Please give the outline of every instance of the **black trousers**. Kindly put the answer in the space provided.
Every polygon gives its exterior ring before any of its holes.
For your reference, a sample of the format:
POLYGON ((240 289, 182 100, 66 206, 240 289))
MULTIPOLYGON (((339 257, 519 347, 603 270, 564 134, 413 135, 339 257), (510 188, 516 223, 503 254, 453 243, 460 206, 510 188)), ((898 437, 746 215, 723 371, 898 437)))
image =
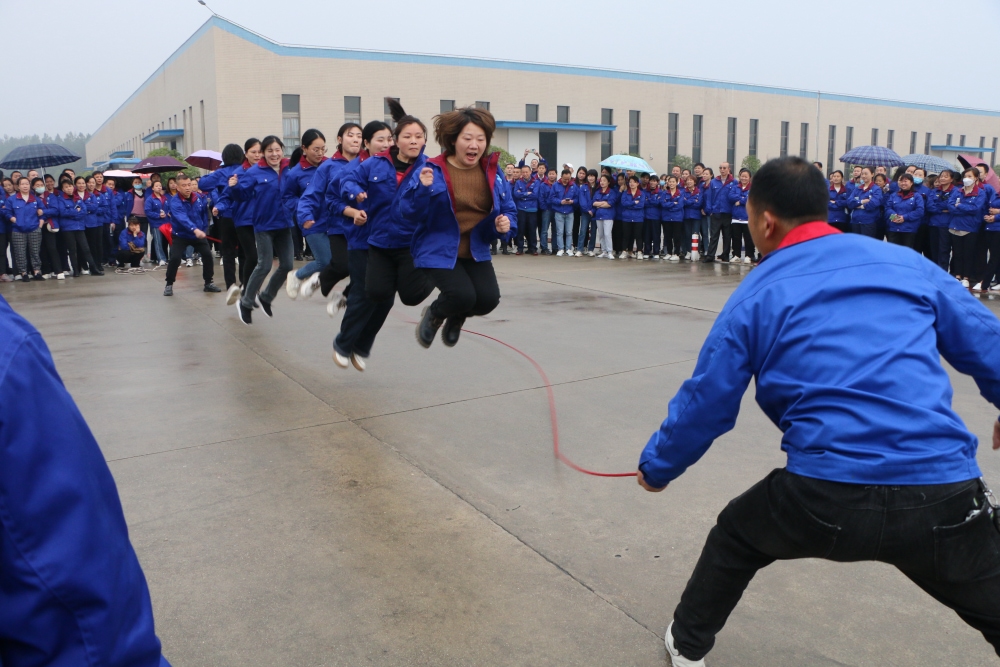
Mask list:
POLYGON ((104 262, 103 226, 86 228, 85 232, 88 245, 95 264, 88 266, 91 272, 102 270, 102 266, 104 262))
POLYGON ((235 227, 238 242, 243 254, 239 265, 240 285, 246 285, 252 272, 256 267, 258 260, 254 228, 250 225, 235 227))
MULTIPOLYGON (((350 276, 350 267, 349 254, 346 236, 341 234, 328 236, 331 253, 331 261, 320 272, 320 279, 321 291, 324 297, 328 296, 335 285, 342 280, 350 276)), ((343 292, 348 296, 348 289, 343 292)))
POLYGON ((957 612, 964 621, 982 633, 1000 655, 1000 534, 987 511, 966 522, 969 512, 983 505, 983 494, 976 480, 951 484, 920 486, 889 486, 844 484, 803 477, 780 468, 727 505, 713 527, 675 613, 672 632, 677 650, 687 659, 698 660, 710 651, 719 632, 757 571, 778 560, 817 558, 840 562, 877 561, 893 565, 928 594, 957 612))
MULTIPOLYGON (((686 253, 685 232, 685 221, 666 221, 661 223, 663 231, 664 243, 664 253, 667 255, 677 255, 682 257, 686 253)), ((690 243, 690 239, 687 239, 687 243, 690 243)))
POLYGON ((213 281, 214 273, 214 262, 210 245, 206 239, 188 239, 173 235, 169 253, 170 257, 168 263, 165 282, 170 285, 175 282, 178 268, 188 247, 192 247, 196 253, 200 254, 203 264, 203 279, 206 286, 213 281))
POLYGON ((719 246, 720 233, 722 237, 722 257, 728 260, 731 253, 731 232, 732 218, 731 214, 720 213, 710 215, 710 238, 706 255, 706 259, 715 260, 719 246))
POLYGON ((48 274, 53 273, 57 274, 68 270, 68 266, 65 259, 66 255, 65 248, 60 252, 60 237, 58 232, 52 232, 48 230, 47 226, 42 227, 42 244, 43 248, 42 259, 42 270, 43 274, 48 274))
POLYGON ((951 242, 952 236, 949 232, 947 227, 928 227, 929 238, 931 249, 931 260, 933 261, 945 271, 949 271, 951 248, 951 242))
POLYGON ((623 222, 623 244, 622 249, 627 252, 632 253, 634 246, 638 246, 638 251, 641 252, 644 238, 644 222, 623 222))
POLYGON ((971 278, 975 270, 975 253, 979 232, 971 232, 962 236, 950 234, 953 255, 952 264, 952 274, 958 277, 967 278, 971 278))
POLYGON ((624 245, 623 241, 624 237, 624 223, 619 219, 614 219, 612 227, 612 249, 615 254, 620 253, 623 249, 624 245))
POLYGON ((236 228, 231 218, 219 218, 216 223, 216 229, 221 241, 221 251, 223 262, 223 270, 226 289, 236 283, 236 263, 238 240, 236 232, 236 228))
POLYGON ((887 238, 890 243, 916 249, 917 237, 917 232, 912 232, 887 231, 887 238))
POLYGON ((383 325, 394 303, 394 297, 378 302, 370 300, 366 294, 366 279, 369 250, 349 250, 348 255, 352 288, 347 296, 347 306, 341 322, 340 332, 334 341, 334 349, 343 356, 350 356, 353 352, 366 359, 370 354, 375 338, 383 325))
POLYGON ((516 245, 517 250, 523 252, 525 245, 525 240, 527 240, 528 250, 533 253, 537 248, 537 238, 539 223, 539 211, 523 211, 519 210, 517 213, 517 222, 516 245))
POLYGON ((61 231, 60 234, 64 236, 70 259, 74 276, 80 276, 83 263, 92 268, 95 265, 84 229, 76 231, 61 231))
POLYGON ((368 260, 366 274, 366 292, 369 299, 376 302, 392 299, 397 292, 403 305, 412 306, 420 304, 430 295, 435 286, 422 269, 415 268, 409 248, 385 249, 369 245, 368 260))
POLYGON ((491 312, 499 305, 500 293, 493 265, 491 261, 477 262, 471 258, 458 258, 454 269, 423 269, 440 292, 438 298, 430 305, 431 311, 438 318, 483 316, 491 312))
POLYGON ((0 222, 0 274, 6 274, 11 272, 8 260, 7 259, 7 251, 10 241, 6 232, 4 223, 0 222))
POLYGON ((1000 231, 987 231, 984 233, 985 241, 989 255, 989 259, 984 272, 982 280, 982 288, 987 290, 994 280, 1000 279, 1000 231))
POLYGON ((127 264, 132 268, 138 268, 144 255, 143 253, 135 253, 130 250, 118 250, 116 257, 118 267, 123 268, 127 264))
POLYGON ((731 228, 732 248, 733 254, 738 258, 740 254, 741 246, 746 248, 746 256, 754 260, 756 251, 748 223, 732 223, 731 228))

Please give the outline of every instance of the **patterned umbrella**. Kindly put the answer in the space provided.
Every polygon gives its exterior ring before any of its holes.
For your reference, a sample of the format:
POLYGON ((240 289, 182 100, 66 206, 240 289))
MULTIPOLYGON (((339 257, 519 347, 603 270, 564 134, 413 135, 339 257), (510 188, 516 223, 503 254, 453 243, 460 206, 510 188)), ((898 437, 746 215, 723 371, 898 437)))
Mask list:
POLYGON ((605 166, 621 170, 628 170, 636 172, 655 173, 648 163, 640 158, 629 155, 622 154, 618 155, 614 155, 601 162, 599 166, 605 166))
POLYGON ((9 153, 0 164, 0 169, 36 169, 72 163, 82 159, 62 146, 54 144, 35 144, 16 148, 9 153))
POLYGON ((938 174, 945 170, 954 170, 956 166, 942 158, 921 154, 911 154, 901 158, 905 166, 915 166, 925 170, 925 172, 938 174))
POLYGON ((847 164, 869 167, 875 167, 879 166, 890 167, 894 167, 903 166, 903 161, 897 153, 890 149, 878 146, 860 146, 849 151, 840 157, 840 161, 847 164))
POLYGON ((144 159, 130 170, 134 173, 147 174, 171 171, 179 171, 183 170, 189 166, 172 157, 166 156, 157 156, 144 159))

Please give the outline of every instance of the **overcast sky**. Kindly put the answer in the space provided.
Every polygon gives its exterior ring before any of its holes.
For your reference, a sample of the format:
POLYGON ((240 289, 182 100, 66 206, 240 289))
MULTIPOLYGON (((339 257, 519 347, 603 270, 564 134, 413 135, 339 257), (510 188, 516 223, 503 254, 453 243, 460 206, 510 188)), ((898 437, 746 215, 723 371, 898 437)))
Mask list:
MULTIPOLYGON (((331 0, 210 0, 209 5, 222 16, 282 43, 500 58, 631 70, 985 109, 1000 109, 998 78, 1000 3, 995 0, 966 0, 953 6, 936 1, 882 2, 820 2, 816 0, 693 0, 632 3, 586 0, 507 2, 464 2, 460 0, 382 1, 362 4, 331 0), (965 34, 981 33, 989 55, 977 55, 965 34)), ((97 5, 59 0, 44 3, 0 0, 0 53, 8 67, 7 85, 0 97, 0 135, 93 132, 175 50, 211 15, 196 0, 132 1, 97 5), (94 73, 95 64, 112 61, 117 67, 94 73), (8 69, 18 63, 27 64, 22 73, 8 69)))

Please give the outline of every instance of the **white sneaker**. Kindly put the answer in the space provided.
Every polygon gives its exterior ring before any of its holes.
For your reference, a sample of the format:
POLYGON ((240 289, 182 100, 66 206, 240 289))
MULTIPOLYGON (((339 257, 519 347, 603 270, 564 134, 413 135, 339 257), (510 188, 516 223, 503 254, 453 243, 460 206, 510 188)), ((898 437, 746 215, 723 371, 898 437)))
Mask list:
MULTIPOLYGON (((1000 284, 996 284, 998 285, 994 285, 989 288, 989 291, 994 292, 1000 292, 1000 284)), ((60 276, 62 275, 61 273, 60 276)))
MULTIPOLYGON (((583 252, 578 250, 575 254, 576 257, 581 257, 585 254, 583 252)), ((594 253, 590 253, 591 255, 594 253)))
POLYGON ((328 314, 331 318, 336 316, 338 311, 346 307, 347 299, 341 292, 332 292, 330 295, 330 299, 326 307, 328 314))
POLYGON ((747 256, 743 258, 743 264, 747 265, 752 264, 752 260, 750 256, 747 256))
POLYGON ((974 291, 980 292, 983 291, 982 288, 982 284, 981 282, 974 284, 971 289, 974 291))
POLYGON ((220 258, 219 263, 220 266, 223 266, 224 264, 224 258, 220 258))
POLYGON ((676 255, 672 255, 668 257, 669 262, 670 261, 680 261, 680 256, 676 255))
POLYGON ((962 287, 968 288, 970 285, 968 279, 962 279, 961 282, 962 287))
POLYGON ((639 260, 643 260, 644 258, 643 253, 641 252, 637 252, 636 255, 636 259, 639 260))
MULTIPOLYGON (((198 266, 202 266, 203 264, 203 262, 200 256, 199 256, 196 261, 196 263, 198 266)), ((189 264, 187 265, 191 266, 190 261, 189 259, 189 264)))
POLYGON ((705 667, 704 658, 696 661, 685 658, 674 647, 674 642, 671 631, 673 623, 671 623, 666 632, 664 641, 667 652, 670 657, 671 663, 673 667, 705 667))
POLYGON ((343 368, 347 368, 350 362, 349 358, 340 354, 335 349, 333 355, 333 360, 338 367, 343 368))
POLYGON ((241 295, 240 288, 235 283, 229 287, 227 291, 226 304, 228 306, 234 305, 239 299, 241 295))
POLYGON ((320 273, 315 273, 308 279, 306 281, 302 281, 298 296, 301 299, 308 299, 321 287, 320 280, 320 273))
POLYGON ((286 282, 286 293, 291 300, 297 299, 300 287, 302 281, 296 276, 294 271, 290 271, 287 275, 286 282))
POLYGON ((620 255, 619 258, 620 259, 627 259, 628 257, 628 252, 623 250, 620 255))
POLYGON ((89 269, 83 269, 81 272, 82 275, 90 275, 90 273, 89 269))
POLYGON ((658 261, 662 258, 658 255, 653 255, 652 254, 651 259, 655 261, 658 261))
POLYGON ((591 257, 595 257, 595 252, 591 250, 587 252, 587 256, 591 257))
POLYGON ((185 263, 186 266, 188 267, 192 267, 193 265, 193 260, 191 259, 187 259, 185 263))
POLYGON ((564 255, 564 251, 562 250, 558 250, 556 254, 556 256, 562 256, 564 255))
POLYGON ((56 279, 59 280, 65 280, 65 274, 61 272, 57 274, 56 275, 56 279))
POLYGON ((352 365, 360 372, 364 372, 366 368, 366 363, 364 359, 355 353, 352 353, 350 359, 352 365))
POLYGON ((166 266, 168 262, 161 260, 158 262, 158 266, 166 266))
POLYGON ((688 252, 684 254, 683 259, 686 260, 690 260, 691 258, 691 254, 692 253, 688 252))

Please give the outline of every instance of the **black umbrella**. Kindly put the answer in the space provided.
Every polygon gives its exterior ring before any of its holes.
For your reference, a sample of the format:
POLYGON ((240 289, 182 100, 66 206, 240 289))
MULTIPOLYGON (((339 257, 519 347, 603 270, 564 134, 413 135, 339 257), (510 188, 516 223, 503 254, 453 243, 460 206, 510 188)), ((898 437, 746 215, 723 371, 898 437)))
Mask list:
POLYGON ((0 164, 0 169, 36 169, 72 163, 82 159, 62 146, 54 144, 35 144, 16 148, 9 153, 0 164))

